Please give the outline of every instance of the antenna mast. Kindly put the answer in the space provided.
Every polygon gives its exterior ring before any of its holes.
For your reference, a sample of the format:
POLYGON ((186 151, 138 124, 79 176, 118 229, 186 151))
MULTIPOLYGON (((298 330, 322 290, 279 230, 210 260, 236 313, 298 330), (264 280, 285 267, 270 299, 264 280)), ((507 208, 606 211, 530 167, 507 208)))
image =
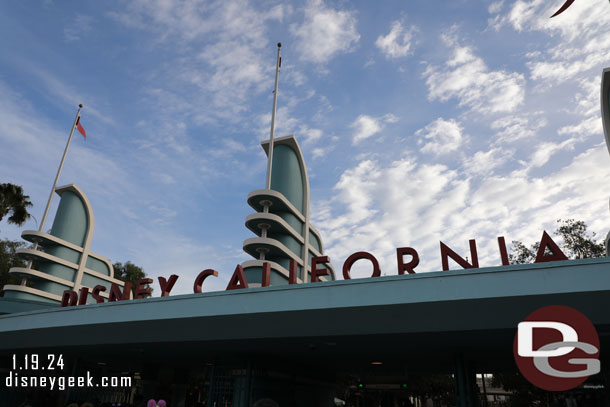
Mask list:
POLYGON ((278 42, 277 47, 277 57, 276 66, 275 81, 272 112, 271 123, 270 136, 269 147, 268 162, 266 182, 266 189, 269 190, 271 189, 271 182, 272 164, 273 158, 274 136, 274 131, 276 111, 277 104, 278 86, 279 72, 281 65, 281 55, 280 57, 281 42, 278 42))

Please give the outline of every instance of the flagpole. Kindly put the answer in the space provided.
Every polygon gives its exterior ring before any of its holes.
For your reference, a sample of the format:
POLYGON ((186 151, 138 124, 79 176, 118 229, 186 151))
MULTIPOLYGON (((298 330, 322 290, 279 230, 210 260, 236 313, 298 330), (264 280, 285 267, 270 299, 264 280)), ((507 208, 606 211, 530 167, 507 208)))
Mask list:
MULTIPOLYGON (((51 191, 43 216, 39 228, 39 232, 43 232, 44 227, 55 191, 65 160, 69 146, 79 119, 81 110, 83 105, 79 103, 79 107, 65 148, 51 191)), ((32 260, 29 260, 27 264, 27 269, 31 268, 32 260)), ((20 285, 25 285, 27 278, 23 278, 20 285)), ((34 245, 33 249, 36 250, 38 246, 37 241, 34 245)))
POLYGON ((271 182, 272 162, 273 158, 274 136, 274 131, 276 111, 277 104, 278 86, 279 73, 281 62, 280 50, 281 48, 281 43, 278 43, 275 79, 273 103, 270 134, 269 151, 267 172, 266 185, 266 189, 269 190, 271 189, 271 182))
POLYGON ((63 155, 55 178, 48 201, 46 206, 45 211, 40 224, 39 231, 41 232, 43 231, 46 220, 55 191, 57 184, 59 178, 64 164, 68 149, 76 127, 80 114, 83 105, 79 103, 79 108, 76 115, 63 155))

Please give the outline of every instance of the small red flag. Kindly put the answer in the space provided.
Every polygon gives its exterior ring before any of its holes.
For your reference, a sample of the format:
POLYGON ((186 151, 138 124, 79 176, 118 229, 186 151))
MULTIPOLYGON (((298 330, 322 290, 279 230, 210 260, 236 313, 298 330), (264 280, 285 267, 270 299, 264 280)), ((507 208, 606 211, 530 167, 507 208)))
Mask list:
POLYGON ((76 123, 78 131, 82 134, 86 141, 86 133, 84 129, 80 123, 80 116, 79 116, 76 123))

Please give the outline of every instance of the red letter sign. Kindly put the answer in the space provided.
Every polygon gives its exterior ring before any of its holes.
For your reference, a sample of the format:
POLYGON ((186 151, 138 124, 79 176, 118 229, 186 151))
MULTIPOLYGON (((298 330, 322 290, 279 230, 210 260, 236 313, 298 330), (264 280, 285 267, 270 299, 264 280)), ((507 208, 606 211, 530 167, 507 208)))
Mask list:
POLYGON ((324 276, 329 275, 329 270, 325 268, 318 269, 320 268, 316 267, 320 264, 329 263, 330 261, 329 256, 318 256, 312 258, 311 263, 311 282, 319 282, 319 276, 324 276))
POLYGON ((547 233, 546 231, 543 231, 543 236, 542 236, 538 252, 534 263, 546 262, 564 260, 568 260, 568 259, 558 246, 547 233), (547 256, 544 255, 546 248, 550 250, 552 254, 547 256))
POLYGON ((505 266, 509 265, 509 261, 507 251, 505 240, 503 236, 497 237, 501 257, 502 265, 506 265, 505 266))
POLYGON ((419 264, 419 257, 417 252, 414 248, 408 247, 398 248, 396 250, 397 254, 398 274, 402 276, 406 270, 410 274, 415 274, 414 268, 419 264), (405 264, 403 256, 405 255, 411 255, 412 257, 411 261, 405 264))
POLYGON ((100 291, 106 291, 106 287, 101 285, 96 285, 93 290, 91 294, 94 299, 95 299, 97 303, 102 303, 104 302, 104 298, 100 295, 99 294, 100 291))
POLYGON ((367 259, 371 261, 373 265, 373 272, 371 277, 378 277, 382 274, 377 259, 371 254, 367 252, 362 251, 354 253, 348 257, 344 263, 343 268, 343 275, 345 280, 351 279, 350 271, 353 264, 358 260, 363 259, 367 259))
POLYGON ((472 268, 477 268, 479 267, 476 247, 476 243, 474 239, 469 241, 470 249, 472 260, 472 264, 469 263, 447 246, 441 241, 440 244, 442 267, 443 271, 449 270, 448 261, 448 257, 450 257, 457 263, 465 269, 472 268))
POLYGON ((214 270, 210 269, 205 269, 207 270, 202 271, 197 277, 194 283, 193 289, 194 293, 201 293, 202 291, 202 285, 205 279, 209 276, 211 276, 218 277, 218 273, 214 270))
POLYGON ((72 290, 65 290, 63 293, 62 298, 61 307, 71 306, 75 306, 77 303, 78 298, 76 293, 72 290))
POLYGON ((108 301, 109 302, 125 300, 129 300, 131 296, 131 290, 132 282, 125 282, 122 294, 119 285, 116 283, 112 283, 108 301))
POLYGON ((161 295, 162 297, 167 296, 169 296, 171 290, 179 277, 178 275, 172 274, 169 279, 169 281, 168 281, 163 277, 159 276, 158 279, 161 289, 161 295))
POLYGON ((271 268, 269 263, 268 262, 264 262, 262 268, 261 285, 262 287, 266 287, 270 285, 270 280, 271 268))
POLYGON ((80 291, 80 296, 79 298, 78 305, 85 305, 87 300, 87 297, 89 292, 89 288, 87 287, 82 287, 80 291))
POLYGON ((238 264, 230 281, 226 289, 227 290, 240 289, 244 288, 248 288, 248 285, 244 271, 241 265, 238 264))
POLYGON ((295 260, 294 259, 290 259, 289 270, 289 284, 297 284, 297 264, 295 260))
POLYGON ((144 298, 145 295, 150 295, 152 291, 150 287, 146 287, 146 285, 150 284, 154 281, 153 280, 149 278, 138 279, 137 284, 135 290, 135 294, 134 298, 136 299, 140 299, 144 298))

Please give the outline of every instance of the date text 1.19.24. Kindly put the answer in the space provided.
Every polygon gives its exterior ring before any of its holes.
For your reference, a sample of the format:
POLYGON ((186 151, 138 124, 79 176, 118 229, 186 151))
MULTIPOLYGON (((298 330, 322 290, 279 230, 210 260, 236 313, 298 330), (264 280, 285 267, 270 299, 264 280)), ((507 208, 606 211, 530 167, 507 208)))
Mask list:
POLYGON ((24 370, 28 371, 45 370, 64 370, 64 362, 62 354, 52 354, 40 355, 33 353, 35 354, 25 354, 21 355, 13 354, 12 361, 12 370, 24 370))

